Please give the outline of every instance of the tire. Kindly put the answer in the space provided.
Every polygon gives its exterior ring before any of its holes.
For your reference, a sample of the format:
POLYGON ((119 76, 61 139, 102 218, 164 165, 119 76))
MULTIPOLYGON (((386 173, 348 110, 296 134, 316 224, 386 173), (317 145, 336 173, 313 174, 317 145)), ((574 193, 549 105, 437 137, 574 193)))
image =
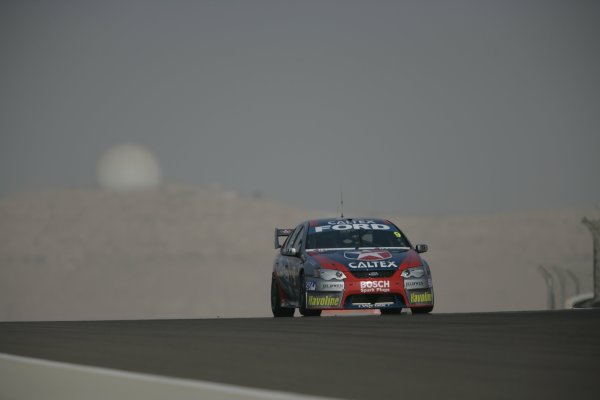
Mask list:
POLYGON ((380 309, 381 314, 384 315, 397 315, 401 314, 402 310, 402 308, 382 308, 384 309, 380 309))
POLYGON ((307 317, 317 317, 321 316, 322 310, 314 309, 306 309, 306 288, 305 281, 303 273, 300 277, 299 303, 300 303, 299 311, 302 316, 307 317))
POLYGON ((272 278, 271 289, 271 306, 272 312, 274 317, 293 317, 296 308, 287 308, 281 306, 281 299, 279 293, 279 291, 276 280, 273 276, 272 278))
POLYGON ((412 315, 413 314, 426 314, 430 313, 433 309, 433 306, 428 306, 430 307, 419 307, 411 308, 412 315))

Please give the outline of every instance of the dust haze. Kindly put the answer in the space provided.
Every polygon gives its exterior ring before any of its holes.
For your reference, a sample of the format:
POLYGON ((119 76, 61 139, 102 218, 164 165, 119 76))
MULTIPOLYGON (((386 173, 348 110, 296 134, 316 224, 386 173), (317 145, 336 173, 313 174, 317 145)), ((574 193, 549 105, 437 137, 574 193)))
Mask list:
POLYGON ((588 206, 600 200, 597 173, 600 169, 600 50, 600 3, 591 1, 430 1, 426 2, 354 1, 288 2, 272 1, 58 1, 50 3, 4 1, 0 6, 0 111, 0 194, 26 190, 95 186, 94 162, 111 146, 123 142, 142 143, 157 154, 169 182, 206 185, 217 182, 247 195, 259 192, 282 203, 318 210, 330 209, 337 203, 340 182, 344 185, 348 203, 359 209, 423 215, 468 214, 588 206))

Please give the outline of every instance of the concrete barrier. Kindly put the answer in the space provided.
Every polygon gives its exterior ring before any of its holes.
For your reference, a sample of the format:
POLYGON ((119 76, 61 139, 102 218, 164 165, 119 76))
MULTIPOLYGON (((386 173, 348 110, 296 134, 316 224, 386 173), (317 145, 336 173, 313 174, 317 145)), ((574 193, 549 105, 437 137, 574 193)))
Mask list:
POLYGON ((98 400, 120 399, 135 400, 157 400, 161 399, 178 400, 204 399, 215 400, 246 400, 269 399, 294 400, 320 400, 325 398, 216 383, 159 376, 57 362, 0 353, 0 398, 4 400, 56 400, 75 399, 98 400))

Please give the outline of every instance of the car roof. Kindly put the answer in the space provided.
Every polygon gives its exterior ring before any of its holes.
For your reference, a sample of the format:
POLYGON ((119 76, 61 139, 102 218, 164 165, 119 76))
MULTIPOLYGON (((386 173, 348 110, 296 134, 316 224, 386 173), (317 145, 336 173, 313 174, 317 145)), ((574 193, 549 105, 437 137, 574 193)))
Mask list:
POLYGON ((327 218, 315 219, 307 221, 310 227, 315 226, 327 225, 331 222, 337 222, 335 223, 345 222, 349 224, 360 223, 365 223, 388 224, 393 224, 389 220, 385 219, 377 218, 361 217, 359 218, 357 217, 341 218, 327 218))

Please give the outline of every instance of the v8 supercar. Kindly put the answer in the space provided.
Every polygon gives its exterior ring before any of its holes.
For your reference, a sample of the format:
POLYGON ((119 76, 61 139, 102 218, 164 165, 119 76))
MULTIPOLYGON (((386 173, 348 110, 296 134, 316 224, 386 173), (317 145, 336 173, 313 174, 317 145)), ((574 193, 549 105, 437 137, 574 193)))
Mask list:
POLYGON ((428 264, 420 255, 428 250, 427 244, 412 245, 400 229, 388 220, 368 218, 313 219, 302 223, 294 229, 275 229, 275 248, 280 249, 274 261, 271 288, 271 306, 274 317, 292 317, 297 307, 303 316, 320 316, 322 310, 379 309, 382 314, 399 314, 403 308, 410 308, 413 314, 432 312, 434 304, 434 298, 431 274, 428 264), (286 238, 282 246, 278 239, 282 237, 286 238))

